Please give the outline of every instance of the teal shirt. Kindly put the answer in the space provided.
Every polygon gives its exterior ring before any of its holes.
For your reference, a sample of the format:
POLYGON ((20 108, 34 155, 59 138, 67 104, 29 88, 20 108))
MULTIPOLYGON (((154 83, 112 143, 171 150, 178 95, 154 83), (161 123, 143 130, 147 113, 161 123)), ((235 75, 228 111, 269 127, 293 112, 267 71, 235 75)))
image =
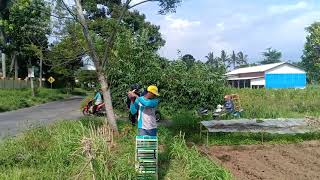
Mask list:
POLYGON ((155 113, 156 107, 157 107, 159 103, 159 99, 147 99, 143 97, 140 97, 136 99, 135 102, 130 104, 130 110, 133 115, 137 113, 138 113, 138 128, 140 128, 148 130, 157 128, 155 113), (139 114, 138 112, 139 109, 139 114))
POLYGON ((100 92, 96 93, 95 98, 94 96, 95 103, 102 103, 102 97, 100 92))

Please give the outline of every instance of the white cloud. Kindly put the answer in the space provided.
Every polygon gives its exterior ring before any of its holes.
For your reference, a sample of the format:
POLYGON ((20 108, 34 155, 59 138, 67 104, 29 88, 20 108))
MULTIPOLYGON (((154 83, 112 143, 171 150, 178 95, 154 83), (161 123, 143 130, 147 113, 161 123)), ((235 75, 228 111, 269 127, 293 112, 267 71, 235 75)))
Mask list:
POLYGON ((220 55, 220 51, 222 50, 226 50, 228 52, 232 51, 233 50, 234 50, 233 46, 228 42, 222 39, 221 37, 217 36, 215 37, 214 37, 208 41, 208 45, 211 50, 214 50, 215 55, 218 56, 220 55))
POLYGON ((182 32, 193 27, 199 26, 201 24, 200 21, 191 21, 186 19, 176 18, 173 17, 169 15, 170 16, 165 16, 165 21, 169 24, 167 24, 170 29, 176 31, 180 31, 182 32))
POLYGON ((294 4, 278 5, 273 5, 268 8, 268 12, 271 14, 279 14, 286 13, 291 11, 302 10, 307 9, 309 6, 307 2, 305 1, 302 1, 298 2, 294 4))
MULTIPOLYGON (((133 0, 129 3, 132 5, 143 1, 144 0, 133 0)), ((125 1, 124 0, 124 2, 125 2, 125 1)))
POLYGON ((223 31, 225 28, 225 23, 223 22, 219 22, 221 23, 216 24, 216 28, 221 31, 223 31))

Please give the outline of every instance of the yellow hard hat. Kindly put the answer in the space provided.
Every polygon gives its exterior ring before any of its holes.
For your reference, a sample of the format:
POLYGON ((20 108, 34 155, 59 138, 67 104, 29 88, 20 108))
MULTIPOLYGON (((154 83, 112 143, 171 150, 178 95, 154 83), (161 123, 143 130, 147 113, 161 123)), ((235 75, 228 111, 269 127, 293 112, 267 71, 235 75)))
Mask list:
POLYGON ((159 94, 157 86, 153 85, 150 85, 147 89, 147 91, 157 96, 160 96, 160 94, 159 94))

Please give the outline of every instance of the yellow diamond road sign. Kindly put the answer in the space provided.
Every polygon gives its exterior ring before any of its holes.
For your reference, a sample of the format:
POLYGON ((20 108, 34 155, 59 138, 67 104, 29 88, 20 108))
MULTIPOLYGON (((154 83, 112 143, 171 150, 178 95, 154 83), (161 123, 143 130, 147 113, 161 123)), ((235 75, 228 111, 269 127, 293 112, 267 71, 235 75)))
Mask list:
POLYGON ((56 80, 52 77, 49 77, 48 80, 48 82, 52 83, 51 84, 56 80))

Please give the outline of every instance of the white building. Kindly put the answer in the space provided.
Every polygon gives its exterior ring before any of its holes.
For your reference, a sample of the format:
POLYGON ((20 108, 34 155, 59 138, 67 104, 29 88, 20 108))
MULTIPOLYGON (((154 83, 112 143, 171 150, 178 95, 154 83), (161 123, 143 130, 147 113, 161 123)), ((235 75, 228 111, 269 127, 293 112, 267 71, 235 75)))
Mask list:
POLYGON ((83 70, 87 70, 92 71, 96 70, 96 67, 95 67, 93 62, 90 56, 87 55, 83 57, 82 58, 83 67, 80 68, 83 70))
POLYGON ((306 84, 306 73, 304 70, 289 63, 285 63, 281 62, 283 63, 278 63, 263 65, 241 68, 234 70, 226 74, 228 82, 232 87, 243 88, 264 88, 262 87, 269 88, 305 88, 306 84))

